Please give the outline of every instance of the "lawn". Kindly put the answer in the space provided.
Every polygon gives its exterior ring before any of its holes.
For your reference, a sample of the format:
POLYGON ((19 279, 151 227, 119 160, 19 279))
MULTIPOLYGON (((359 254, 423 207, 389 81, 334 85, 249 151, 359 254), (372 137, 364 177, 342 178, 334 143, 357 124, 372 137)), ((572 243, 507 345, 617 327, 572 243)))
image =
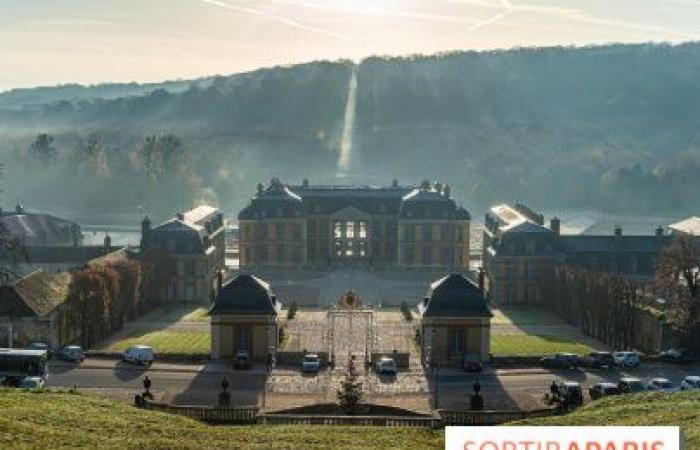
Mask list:
POLYGON ((584 354, 595 350, 587 345, 572 337, 557 335, 535 334, 491 334, 491 353, 498 356, 506 355, 511 356, 524 356, 547 355, 559 352, 570 352, 580 354, 584 354))
POLYGON ((186 353, 191 354, 195 353, 210 354, 210 331, 158 330, 160 331, 135 331, 123 339, 117 341, 108 347, 108 351, 120 352, 133 345, 139 344, 152 346, 157 354, 174 353, 186 353))
POLYGON ((568 415, 518 422, 513 425, 552 425, 563 426, 606 425, 633 426, 680 426, 686 440, 684 449, 700 449, 700 391, 671 394, 657 393, 611 397, 594 402, 568 415))
POLYGON ((493 316, 491 323, 493 325, 532 326, 543 325, 552 325, 565 323, 563 320, 541 309, 522 307, 506 307, 492 310, 493 316))
POLYGON ((79 449, 111 450, 172 449, 183 450, 208 448, 251 450, 274 449, 284 450, 299 449, 311 450, 332 449, 337 450, 444 449, 443 432, 415 428, 303 426, 210 426, 182 416, 136 409, 130 405, 95 396, 55 392, 40 393, 3 389, 0 394, 0 447, 16 450, 41 449, 79 449))
POLYGON ((194 305, 176 305, 168 307, 156 308, 138 320, 140 321, 163 322, 207 322, 211 319, 207 315, 208 310, 206 307, 194 305))

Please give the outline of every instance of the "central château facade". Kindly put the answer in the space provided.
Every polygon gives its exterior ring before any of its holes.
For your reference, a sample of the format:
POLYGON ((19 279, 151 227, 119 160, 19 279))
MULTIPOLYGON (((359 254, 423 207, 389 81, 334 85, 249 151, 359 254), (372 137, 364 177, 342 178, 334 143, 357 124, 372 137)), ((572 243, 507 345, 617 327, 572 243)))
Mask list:
POLYGON ((425 181, 418 186, 401 186, 395 181, 387 187, 363 186, 312 185, 305 179, 301 185, 287 185, 273 178, 267 187, 260 184, 249 205, 238 215, 240 231, 240 263, 242 268, 263 267, 298 267, 321 268, 347 264, 357 264, 372 267, 389 267, 393 266, 440 269, 467 269, 469 265, 469 238, 470 214, 450 197, 449 185, 425 181))

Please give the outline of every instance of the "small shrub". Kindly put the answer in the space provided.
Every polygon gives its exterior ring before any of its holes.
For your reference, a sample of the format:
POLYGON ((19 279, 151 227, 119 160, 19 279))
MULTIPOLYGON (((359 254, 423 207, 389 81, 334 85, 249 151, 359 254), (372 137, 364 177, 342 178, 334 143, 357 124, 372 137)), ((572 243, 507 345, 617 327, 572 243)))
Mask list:
POLYGON ((295 317, 298 310, 298 306, 296 302, 292 302, 289 307, 287 314, 287 320, 293 320, 295 317))
POLYGON ((409 322, 413 320, 413 315, 411 310, 407 303, 404 300, 401 305, 401 312, 403 313, 405 320, 409 322))

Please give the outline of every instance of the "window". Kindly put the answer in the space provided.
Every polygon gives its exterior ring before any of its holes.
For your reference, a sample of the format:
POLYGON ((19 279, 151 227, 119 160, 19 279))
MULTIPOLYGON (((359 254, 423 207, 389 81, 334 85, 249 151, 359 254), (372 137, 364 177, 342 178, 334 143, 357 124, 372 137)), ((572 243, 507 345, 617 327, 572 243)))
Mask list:
POLYGON ((276 239, 280 240, 285 238, 284 237, 285 227, 283 223, 278 223, 277 225, 276 223, 276 228, 275 235, 276 239))
POLYGON ((268 250, 266 246, 261 246, 257 248, 257 262, 262 263, 266 263, 268 259, 268 250))
POLYGON ((381 257, 381 247, 380 242, 376 241, 374 241, 372 245, 372 247, 373 255, 376 257, 381 257))
POLYGON ((424 247, 423 250, 423 264, 425 265, 429 265, 432 263, 431 258, 431 248, 429 247, 424 247))
POLYGON ((250 327, 234 327, 234 340, 235 350, 249 350, 250 338, 250 327))
POLYGON ((410 265, 414 263, 415 256, 414 253, 414 249, 413 245, 409 245, 411 246, 406 246, 404 253, 404 258, 405 264, 410 265))
POLYGON ((449 225, 443 225, 441 228, 441 240, 443 241, 447 241, 451 240, 450 230, 451 232, 451 230, 449 225))
POLYGON ((448 334, 448 346, 450 353, 457 354, 461 354, 464 349, 464 345, 465 329, 460 329, 450 328, 448 334))
POLYGON ((342 248, 343 246, 341 241, 335 241, 334 244, 334 249, 336 256, 342 256, 342 248))
POLYGON ((432 226, 428 224, 424 224, 422 228, 422 238, 425 242, 426 241, 432 240, 432 226))
POLYGON ((363 257, 366 256, 366 242, 359 242, 359 256, 363 257))
POLYGON ((359 224, 359 238, 366 238, 367 236, 367 229, 366 225, 367 225, 365 221, 360 221, 359 224))
POLYGON ((302 239, 302 230, 300 225, 297 224, 293 226, 292 235, 293 233, 293 239, 298 241, 302 239))
POLYGON ((294 246, 293 251, 293 262, 297 263, 301 263, 302 261, 302 248, 299 246, 294 246))
POLYGON ((384 233, 383 234, 384 223, 380 221, 378 221, 373 224, 373 234, 376 238, 380 238, 382 237, 384 233))
POLYGON ((446 248, 442 248, 442 252, 441 256, 442 262, 443 265, 448 266, 452 265, 452 249, 448 247, 444 247, 446 248))
POLYGON ((342 222, 334 222, 334 238, 339 238, 343 237, 343 231, 342 222))
POLYGON ((354 222, 352 221, 347 221, 345 227, 345 236, 350 239, 354 238, 354 222))
POLYGON ((196 267, 195 262, 191 261, 186 261, 184 267, 184 271, 185 275, 193 276, 196 275, 196 267))
POLYGON ((279 263, 280 262, 284 262, 285 258, 284 251, 284 246, 282 245, 278 245, 276 251, 276 257, 279 263))
POLYGON ((405 225, 404 228, 404 237, 406 241, 414 241, 415 239, 415 225, 405 225))
POLYGON ((536 269, 535 263, 531 262, 526 262, 527 268, 527 279, 531 281, 534 280, 536 271, 535 269, 536 269))

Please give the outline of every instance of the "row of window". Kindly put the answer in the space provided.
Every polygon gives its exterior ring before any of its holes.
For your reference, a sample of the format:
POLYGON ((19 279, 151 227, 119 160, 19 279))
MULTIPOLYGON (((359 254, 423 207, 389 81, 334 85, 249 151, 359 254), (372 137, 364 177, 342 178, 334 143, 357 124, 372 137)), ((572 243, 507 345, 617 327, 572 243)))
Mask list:
POLYGON ((418 236, 420 236, 420 240, 427 241, 437 240, 446 241, 455 241, 462 242, 463 238, 463 228, 460 226, 447 225, 435 226, 431 224, 416 225, 414 224, 407 224, 402 226, 403 230, 403 237, 404 241, 416 241, 418 236))
POLYGON ((410 265, 418 264, 423 265, 432 265, 437 264, 449 266, 450 265, 459 264, 462 258, 462 254, 461 250, 449 247, 437 248, 429 247, 431 246, 422 247, 419 254, 416 254, 416 248, 413 246, 406 246, 402 248, 402 260, 403 264, 410 265))
POLYGON ((243 247, 243 258, 244 264, 289 263, 303 263, 303 249, 300 245, 290 246, 277 245, 279 246, 269 246, 243 247))

